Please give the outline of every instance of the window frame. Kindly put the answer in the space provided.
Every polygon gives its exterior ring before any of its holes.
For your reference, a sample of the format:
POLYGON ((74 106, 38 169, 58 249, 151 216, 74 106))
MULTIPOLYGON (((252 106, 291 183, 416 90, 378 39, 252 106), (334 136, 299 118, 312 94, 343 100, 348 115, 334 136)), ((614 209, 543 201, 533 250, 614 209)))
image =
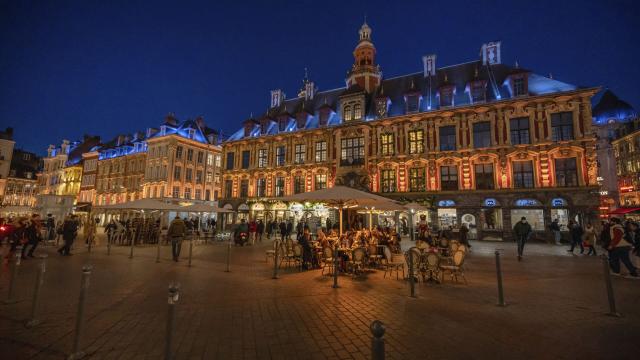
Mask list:
POLYGON ((531 144, 530 131, 530 121, 529 117, 518 117, 509 119, 510 131, 510 140, 512 145, 520 145, 531 144), (522 128, 522 124, 526 124, 526 128, 522 128), (526 142, 522 140, 526 137, 526 142), (515 122, 517 126, 513 126, 515 122))
POLYGON ((558 158, 554 159, 554 171, 556 182, 556 187, 575 187, 579 186, 578 171, 578 162, 576 157, 571 157, 569 158, 558 158), (567 175, 571 175, 573 181, 570 183, 567 182, 567 175), (563 175, 563 180, 561 184, 559 175, 563 175), (563 166, 558 166, 561 164, 563 166))
POLYGON ((357 137, 347 138, 341 139, 341 155, 340 160, 341 166, 353 166, 360 165, 364 164, 365 154, 365 144, 364 137, 360 136, 361 137, 357 137))
POLYGON ((396 169, 382 169, 380 172, 380 189, 382 193, 393 193, 397 191, 396 182, 397 173, 396 169))
POLYGON ((395 137, 393 133, 382 133, 380 136, 380 152, 382 156, 391 156, 395 154, 395 137))
POLYGON ((535 176, 533 162, 532 160, 526 160, 522 161, 513 161, 512 165, 513 187, 517 189, 522 189, 535 188, 535 176))
POLYGON ((438 130, 439 134, 439 151, 455 151, 457 148, 457 130, 455 125, 447 125, 443 126, 440 126, 438 130), (452 134, 443 134, 443 130, 447 130, 452 129, 452 134), (448 143, 450 142, 442 141, 445 139, 453 139, 453 144, 448 143))
POLYGON ((551 113, 551 129, 552 141, 554 142, 575 140, 575 133, 573 119, 573 111, 566 111, 564 112, 551 113))
POLYGON ((481 121, 479 122, 473 123, 472 128, 473 141, 474 149, 487 148, 491 147, 491 138, 492 134, 491 127, 491 121, 481 121), (480 129, 481 126, 483 129, 480 129))
POLYGON ((474 166, 474 174, 475 180, 476 190, 495 190, 495 180, 494 163, 475 163, 474 166), (486 170, 489 169, 489 171, 486 170))
POLYGON ((327 141, 323 140, 321 141, 316 141, 315 144, 315 161, 318 162, 326 162, 328 153, 327 146, 327 141))
POLYGON ((413 167, 409 169, 409 192, 422 192, 426 191, 426 167, 413 167))
POLYGON ((276 166, 285 166, 286 164, 286 146, 282 145, 276 147, 276 166))
POLYGON ((302 143, 298 143, 294 145, 294 163, 297 164, 304 164, 306 159, 306 144, 302 143))
POLYGON ((424 145, 424 129, 415 129, 408 131, 409 154, 420 154, 424 153, 425 146, 424 145))
POLYGON ((444 191, 452 191, 459 190, 459 173, 457 165, 441 165, 439 169, 440 177, 440 189, 444 191), (442 170, 446 168, 446 173, 442 170), (455 181, 455 188, 453 185, 455 181))

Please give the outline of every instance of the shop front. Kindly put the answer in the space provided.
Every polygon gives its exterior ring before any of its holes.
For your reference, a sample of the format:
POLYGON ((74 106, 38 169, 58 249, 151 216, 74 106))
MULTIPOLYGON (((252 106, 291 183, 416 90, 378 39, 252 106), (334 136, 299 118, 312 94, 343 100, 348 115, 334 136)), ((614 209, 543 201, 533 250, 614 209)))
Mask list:
POLYGON ((502 241, 504 236, 503 225, 503 211, 500 202, 495 198, 485 198, 482 202, 479 217, 479 226, 478 224, 479 239, 489 241, 502 241))
POLYGON ((458 226, 457 212, 456 205, 455 201, 451 200, 440 200, 437 204, 437 213, 438 225, 440 229, 452 229, 458 226))
POLYGON ((534 234, 533 236, 540 237, 544 237, 545 228, 544 213, 544 206, 540 201, 531 198, 516 199, 513 205, 515 207, 510 210, 510 222, 512 227, 524 217, 530 225, 534 234))
POLYGON ((569 214, 569 210, 567 201, 563 198, 553 198, 551 201, 550 217, 551 221, 558 219, 558 221, 561 231, 567 232, 569 231, 568 226, 569 218, 570 220, 569 214))

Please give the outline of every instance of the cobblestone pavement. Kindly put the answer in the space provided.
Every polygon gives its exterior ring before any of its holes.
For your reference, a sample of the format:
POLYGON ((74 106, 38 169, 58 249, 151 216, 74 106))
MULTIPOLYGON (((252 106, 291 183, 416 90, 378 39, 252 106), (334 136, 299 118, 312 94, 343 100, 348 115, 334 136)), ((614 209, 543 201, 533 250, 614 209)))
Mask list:
MULTIPOLYGON (((370 357, 370 323, 377 318, 386 324, 386 354, 388 359, 495 358, 625 359, 636 358, 640 350, 640 281, 615 277, 613 281, 620 318, 606 316, 608 308, 600 258, 567 255, 566 248, 539 244, 528 245, 523 263, 515 261, 515 249, 512 243, 475 243, 466 264, 468 283, 417 284, 417 298, 410 298, 407 281, 384 278, 381 271, 370 272, 359 278, 339 276, 340 289, 332 289, 332 278, 313 271, 283 270, 277 280, 271 278, 273 266, 265 263, 265 252, 272 244, 266 242, 252 247, 232 248, 230 273, 224 272, 226 248, 223 244, 195 245, 193 267, 187 267, 188 246, 183 246, 183 259, 177 263, 170 261, 169 247, 163 247, 161 263, 155 263, 156 247, 136 248, 134 258, 129 260, 127 247, 114 247, 109 257, 104 247, 98 247, 90 254, 77 246, 72 257, 60 257, 53 247, 44 247, 38 252, 49 254, 39 313, 43 324, 31 329, 24 326, 29 317, 38 260, 25 260, 20 267, 16 292, 17 304, 0 304, 0 359, 63 359, 71 352, 82 265, 93 264, 86 310, 87 327, 81 345, 92 359, 157 359, 163 356, 167 310, 167 287, 173 281, 181 283, 174 342, 175 356, 180 359, 365 359, 370 357), (498 307, 493 250, 497 247, 503 249, 504 284, 507 307, 498 307)), ((0 297, 5 300, 8 290, 8 265, 3 263, 0 276, 0 297)))

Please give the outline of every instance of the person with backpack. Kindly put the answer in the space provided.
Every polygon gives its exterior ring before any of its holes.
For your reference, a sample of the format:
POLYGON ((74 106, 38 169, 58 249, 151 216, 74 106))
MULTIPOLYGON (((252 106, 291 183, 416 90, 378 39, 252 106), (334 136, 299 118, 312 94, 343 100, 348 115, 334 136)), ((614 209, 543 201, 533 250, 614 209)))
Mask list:
POLYGON ((580 224, 570 219, 568 227, 570 231, 571 243, 571 248, 567 252, 573 253, 574 249, 577 244, 580 248, 580 253, 583 254, 584 252, 584 247, 582 243, 582 238, 584 231, 580 224))

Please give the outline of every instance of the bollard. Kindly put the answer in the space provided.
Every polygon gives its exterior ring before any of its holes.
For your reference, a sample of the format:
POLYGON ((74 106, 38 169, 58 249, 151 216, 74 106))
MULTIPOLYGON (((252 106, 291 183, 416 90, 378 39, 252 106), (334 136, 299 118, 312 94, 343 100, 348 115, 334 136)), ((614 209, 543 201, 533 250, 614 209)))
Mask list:
POLYGON ((339 288, 338 281, 338 247, 337 242, 334 249, 334 255, 333 253, 334 261, 334 270, 333 275, 334 279, 333 284, 333 288, 339 288))
POLYGON ((179 284, 170 284, 168 291, 168 312, 166 332, 165 353, 165 359, 168 360, 172 358, 172 336, 174 331, 175 317, 175 307, 179 299, 179 284))
POLYGON ((130 252, 129 258, 131 259, 133 258, 133 254, 135 241, 135 237, 132 235, 131 241, 130 252))
POLYGON ((156 263, 159 263, 160 261, 161 243, 160 234, 158 237, 157 246, 156 263))
POLYGON ((410 297, 416 298, 415 291, 415 284, 414 277, 413 258, 412 249, 407 252, 409 256, 409 274, 410 280, 409 278, 410 286, 410 297))
POLYGON ((10 304, 18 302, 13 298, 13 294, 16 281, 21 261, 21 247, 16 248, 15 260, 11 262, 11 271, 9 285, 7 299, 3 302, 6 304, 10 304))
POLYGON ((378 320, 374 320, 370 326, 370 330, 373 336, 371 343, 371 360, 385 360, 385 342, 383 338, 382 338, 385 332, 385 327, 383 323, 378 320))
POLYGON ((84 351, 80 351, 82 334, 84 326, 84 311, 86 299, 86 295, 89 285, 89 280, 92 268, 89 264, 82 267, 82 273, 81 286, 78 304, 78 309, 76 318, 75 335, 73 345, 73 353, 69 356, 68 360, 82 359, 85 355, 84 351))
POLYGON ((608 316, 621 317, 621 314, 617 312, 616 307, 615 300, 611 278, 609 264, 607 255, 603 254, 602 256, 603 268, 603 272, 605 281, 605 285, 607 293, 607 296, 609 304, 609 311, 608 316))
POLYGON ((190 267, 192 266, 192 262, 193 244, 193 236, 192 236, 189 241, 189 251, 188 266, 190 267))
POLYGON ((227 249, 226 264, 226 268, 225 272, 230 272, 230 257, 231 245, 231 241, 229 240, 227 244, 227 249))
POLYGON ((498 295, 498 303, 497 305, 502 307, 506 306, 504 299, 503 287, 502 274, 500 258, 500 254, 499 250, 495 250, 496 271, 497 275, 498 295))
POLYGON ((274 266, 273 279, 278 279, 278 261, 279 253, 280 241, 276 240, 275 249, 274 262, 274 266))
POLYGON ((42 286, 44 282, 44 274, 46 270, 46 262, 47 254, 41 256, 41 262, 39 271, 37 272, 33 298, 32 302, 31 317, 26 326, 30 328, 36 326, 41 323, 37 318, 37 310, 39 298, 40 291, 42 286))

